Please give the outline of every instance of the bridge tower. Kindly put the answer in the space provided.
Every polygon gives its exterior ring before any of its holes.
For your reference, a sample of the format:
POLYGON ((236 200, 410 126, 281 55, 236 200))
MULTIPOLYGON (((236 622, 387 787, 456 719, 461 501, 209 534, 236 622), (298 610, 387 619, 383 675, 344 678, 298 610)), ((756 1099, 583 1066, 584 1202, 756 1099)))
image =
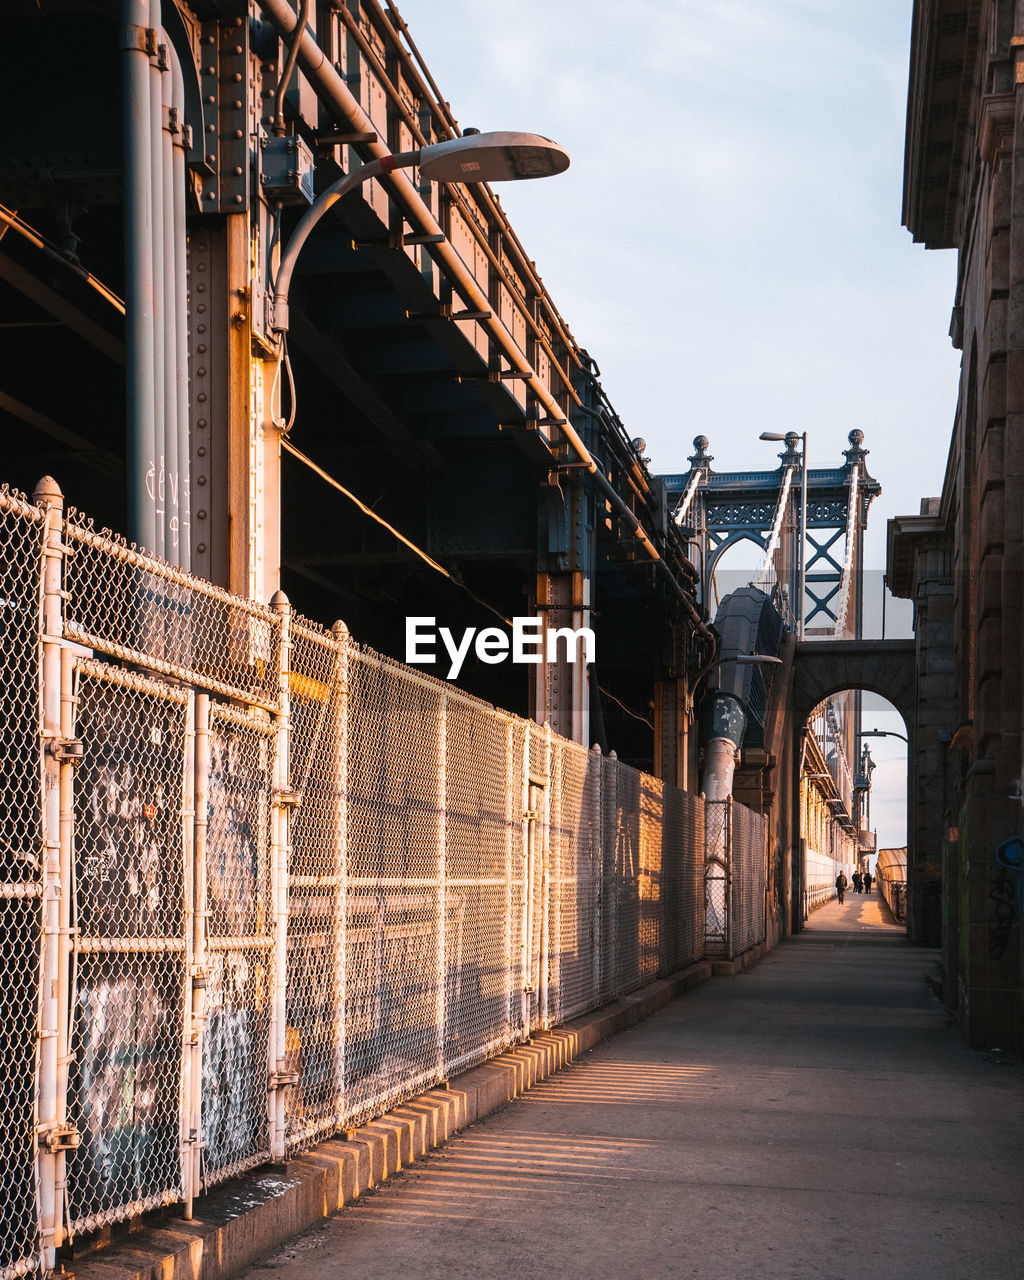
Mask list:
MULTIPOLYGON (((805 437, 788 432, 776 471, 714 472, 707 437, 696 436, 688 473, 663 477, 671 516, 699 562, 701 597, 712 617, 727 590, 719 591, 722 557, 743 541, 758 547, 759 563, 731 585, 756 587, 768 597, 793 637, 811 642, 861 640, 864 628, 863 545, 870 504, 882 489, 867 470, 862 431, 850 431, 843 466, 807 470, 805 437)), ((807 912, 830 895, 840 865, 849 876, 859 863, 864 847, 861 812, 866 796, 859 768, 860 690, 830 696, 805 723, 796 726, 792 742, 777 734, 777 753, 771 749, 765 668, 734 667, 736 636, 726 625, 720 654, 719 691, 724 694, 729 681, 743 681, 733 690, 750 714, 743 718, 743 762, 736 789, 751 790, 743 777, 760 770, 760 781, 748 798, 763 808, 778 794, 783 807, 776 815, 777 843, 770 882, 778 887, 779 915, 799 931, 807 912), (754 725, 758 705, 765 723, 754 725)), ((775 685, 774 701, 784 700, 781 685, 775 685)))

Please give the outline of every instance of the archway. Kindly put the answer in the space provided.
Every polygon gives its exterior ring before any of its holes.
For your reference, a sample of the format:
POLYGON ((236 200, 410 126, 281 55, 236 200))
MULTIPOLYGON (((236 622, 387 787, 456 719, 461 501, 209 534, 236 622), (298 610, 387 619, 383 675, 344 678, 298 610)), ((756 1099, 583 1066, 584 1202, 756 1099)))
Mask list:
MULTIPOLYGON (((907 741, 907 764, 914 760, 916 719, 915 642, 907 640, 818 641, 797 644, 795 653, 793 685, 789 711, 794 747, 792 760, 802 763, 804 729, 816 707, 848 691, 859 690, 878 695, 890 704, 901 719, 907 741)), ((793 852, 791 880, 791 928, 794 933, 802 930, 811 887, 802 841, 793 852)), ((803 816, 805 796, 800 766, 792 770, 792 813, 803 816)), ((907 799, 908 863, 913 861, 914 800, 908 772, 907 799)))

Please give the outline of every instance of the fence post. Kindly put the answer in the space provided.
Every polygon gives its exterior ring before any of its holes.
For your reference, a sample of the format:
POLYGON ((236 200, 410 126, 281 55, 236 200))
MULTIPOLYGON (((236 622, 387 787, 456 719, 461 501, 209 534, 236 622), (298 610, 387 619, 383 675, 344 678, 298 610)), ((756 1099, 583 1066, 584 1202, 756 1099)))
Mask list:
POLYGON ((726 920, 725 954, 727 959, 732 959, 734 955, 734 895, 733 891, 734 875, 733 842, 733 798, 730 794, 726 799, 723 811, 723 851, 726 873, 725 886, 726 920))
POLYGON ((350 632, 344 622, 337 620, 331 628, 336 649, 335 657, 338 699, 334 725, 333 744, 335 754, 334 857, 333 935, 335 988, 335 1085, 338 1111, 337 1120, 341 1124, 349 1111, 345 1085, 346 1065, 347 962, 346 948, 347 922, 348 749, 350 632))
POLYGON ((543 819, 541 829, 541 924, 538 1003, 538 1016, 542 1030, 548 1030, 550 1026, 549 1004, 550 998, 550 939, 552 898, 551 853, 552 794, 553 788, 553 759, 552 732, 550 724, 546 722, 543 728, 545 739, 545 770, 546 782, 543 799, 543 819))
POLYGON ((442 1079, 447 1079, 447 1068, 445 1052, 446 1034, 446 976, 446 847, 447 763, 447 716, 448 694, 442 691, 439 704, 437 801, 438 815, 437 824, 438 855, 437 878, 438 909, 437 922, 437 984, 436 1009, 438 1052, 438 1070, 442 1079))
POLYGON ((606 948, 610 969, 606 995, 608 999, 616 999, 619 994, 618 936, 619 912, 619 850, 617 796, 618 787, 617 754, 613 749, 609 754, 605 764, 605 775, 608 781, 605 798, 605 838, 611 842, 610 849, 605 849, 605 856, 610 856, 609 917, 610 928, 606 948))
POLYGON ((205 1029, 205 1005, 208 976, 207 958, 208 892, 207 865, 207 845, 209 818, 209 787, 211 763, 210 726, 210 696, 200 692, 195 699, 195 749, 193 883, 191 997, 188 1039, 189 1053, 187 1112, 187 1155, 185 1173, 185 1218, 192 1218, 193 1202, 201 1187, 203 1034, 205 1029))
POLYGON ((514 1039, 513 995, 514 985, 513 896, 514 854, 514 836, 517 825, 515 818, 515 797, 513 793, 514 763, 513 759, 514 745, 513 721, 507 718, 505 728, 505 933, 506 988, 505 1001, 506 1030, 510 1039, 514 1039))
POLYGON ((40 585, 41 691, 41 752, 42 920, 36 1113, 37 1149, 37 1185, 42 1263, 46 1272, 55 1268, 57 1247, 62 1241, 63 1204, 57 1187, 65 1184, 65 1151, 75 1141, 64 1124, 67 1094, 60 1096, 61 1057, 67 1058, 69 1029, 69 981, 67 977, 69 938, 70 871, 68 851, 62 850, 62 822, 62 795, 69 784, 66 771, 71 767, 62 724, 62 590, 64 546, 62 538, 63 496, 55 482, 47 476, 38 485, 32 498, 45 513, 42 573, 40 585))
POLYGON ((274 990, 270 1022, 269 1129, 271 1161, 284 1162, 286 1151, 285 1090, 297 1081, 296 1073, 290 1071, 287 1059, 287 947, 289 907, 288 870, 290 847, 290 811, 295 799, 290 788, 289 744, 290 734, 290 634, 291 606, 284 592, 277 591, 270 602, 280 622, 278 710, 275 714, 276 742, 272 811, 271 893, 275 923, 273 956, 274 990))
POLYGON ((600 746, 594 745, 591 749, 588 760, 588 776, 592 776, 594 781, 590 816, 590 840, 591 856, 594 934, 592 961, 594 1004, 601 1004, 603 995, 603 926, 602 915, 604 868, 603 815, 603 759, 600 746))
POLYGON ((531 1031, 529 1000, 532 987, 533 852, 534 844, 534 822, 531 810, 530 751, 531 721, 525 721, 523 739, 523 782, 521 800, 522 824, 522 863, 523 889, 521 949, 521 1028, 524 1039, 528 1039, 531 1031))

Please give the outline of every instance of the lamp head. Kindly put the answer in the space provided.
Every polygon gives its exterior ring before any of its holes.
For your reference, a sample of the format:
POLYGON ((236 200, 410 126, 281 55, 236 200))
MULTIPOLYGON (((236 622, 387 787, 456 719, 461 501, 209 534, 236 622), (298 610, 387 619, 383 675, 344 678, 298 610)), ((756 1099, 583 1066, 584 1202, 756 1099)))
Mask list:
POLYGON ((420 175, 431 180, 468 183, 530 179, 556 175, 568 168, 570 160, 567 152, 556 143, 539 135, 513 132, 489 132, 471 134, 424 146, 419 153, 420 175))

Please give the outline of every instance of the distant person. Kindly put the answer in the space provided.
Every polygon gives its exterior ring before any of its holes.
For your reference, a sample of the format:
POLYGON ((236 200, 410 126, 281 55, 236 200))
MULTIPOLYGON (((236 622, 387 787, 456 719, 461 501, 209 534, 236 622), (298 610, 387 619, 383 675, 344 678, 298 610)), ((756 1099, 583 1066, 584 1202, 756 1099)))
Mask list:
POLYGON ((864 893, 870 893, 873 881, 873 877, 869 871, 865 871, 863 877, 864 893))
POLYGON ((862 890, 862 876, 860 871, 854 871, 852 874, 852 879, 854 890, 854 892, 859 894, 862 890))
POLYGON ((836 878, 835 883, 839 905, 844 902, 845 893, 849 883, 844 872, 840 871, 836 878))

